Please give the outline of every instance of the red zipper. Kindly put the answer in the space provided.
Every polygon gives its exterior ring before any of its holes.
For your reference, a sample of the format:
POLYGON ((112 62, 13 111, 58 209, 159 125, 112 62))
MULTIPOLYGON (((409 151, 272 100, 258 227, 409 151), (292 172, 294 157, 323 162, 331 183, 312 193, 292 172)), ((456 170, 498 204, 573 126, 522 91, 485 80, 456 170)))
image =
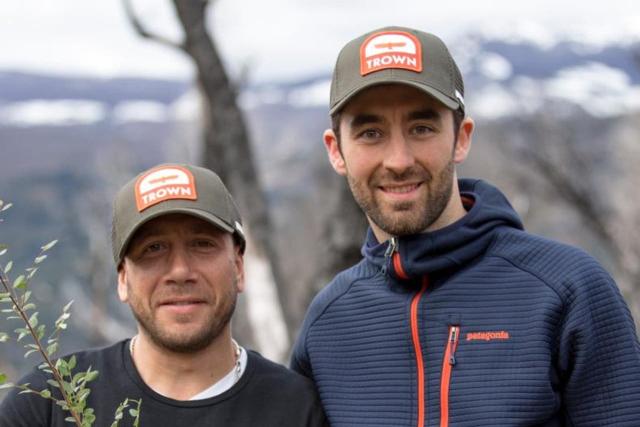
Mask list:
MULTIPOLYGON (((416 358, 418 398, 418 427, 424 427, 425 415, 425 391, 424 364, 420 341, 418 319, 418 308, 420 299, 428 287, 428 279, 425 275, 420 291, 413 297, 411 304, 411 325, 412 339, 416 358)), ((397 266, 394 265, 397 271, 397 266)))
POLYGON ((394 252, 393 255, 393 263, 394 269, 399 278, 406 279, 404 280, 409 279, 408 275, 406 273, 403 268, 399 252, 394 252))
POLYGON ((449 409, 449 388, 452 369, 456 362, 455 357, 455 352, 458 346, 460 327, 458 326, 449 326, 449 335, 446 349, 443 361, 441 377, 440 402, 441 410, 441 418, 440 427, 448 427, 449 409))

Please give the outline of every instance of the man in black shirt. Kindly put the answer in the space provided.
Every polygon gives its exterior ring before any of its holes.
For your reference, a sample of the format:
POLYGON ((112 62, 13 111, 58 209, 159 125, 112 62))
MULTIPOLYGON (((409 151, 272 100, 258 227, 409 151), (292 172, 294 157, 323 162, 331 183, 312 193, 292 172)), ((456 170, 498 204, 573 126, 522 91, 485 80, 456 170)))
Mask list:
MULTIPOLYGON (((111 426, 116 408, 126 398, 141 399, 140 424, 144 426, 242 426, 313 427, 327 425, 315 391, 310 381, 239 346, 231 337, 230 324, 238 294, 244 290, 243 259, 245 240, 239 215, 231 196, 217 175, 206 169, 188 165, 164 164, 143 172, 124 186, 117 195, 114 205, 112 243, 118 274, 118 294, 121 301, 129 304, 138 326, 138 334, 132 338, 103 349, 76 353, 77 373, 90 368, 99 372, 99 378, 91 383, 87 406, 95 410, 97 426, 111 426)), ((8 395, 0 407, 0 427, 31 426, 69 426, 65 419, 69 415, 52 401, 33 394, 19 395, 16 391, 8 395)), ((38 391, 47 387, 48 375, 38 369, 19 381, 38 391)))

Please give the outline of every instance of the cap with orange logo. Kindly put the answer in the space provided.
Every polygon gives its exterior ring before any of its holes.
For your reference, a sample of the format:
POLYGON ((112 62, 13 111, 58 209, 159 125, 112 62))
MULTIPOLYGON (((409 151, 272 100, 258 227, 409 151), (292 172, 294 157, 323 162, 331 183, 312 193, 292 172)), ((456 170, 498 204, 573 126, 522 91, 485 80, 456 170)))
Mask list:
POLYGON ((330 115, 336 113, 354 96, 366 88, 377 85, 397 83, 413 86, 432 96, 449 108, 455 110, 460 109, 464 112, 464 85, 460 71, 444 43, 435 35, 412 29, 401 27, 386 27, 363 35, 346 44, 339 54, 333 74, 330 99, 330 115))
POLYGON ((118 266, 126 252, 127 247, 135 232, 145 223, 154 218, 171 213, 183 213, 198 217, 235 236, 244 252, 245 239, 238 210, 230 194, 218 176, 209 169, 185 164, 163 164, 143 172, 123 186, 115 197, 112 230, 112 249, 115 262, 118 266))

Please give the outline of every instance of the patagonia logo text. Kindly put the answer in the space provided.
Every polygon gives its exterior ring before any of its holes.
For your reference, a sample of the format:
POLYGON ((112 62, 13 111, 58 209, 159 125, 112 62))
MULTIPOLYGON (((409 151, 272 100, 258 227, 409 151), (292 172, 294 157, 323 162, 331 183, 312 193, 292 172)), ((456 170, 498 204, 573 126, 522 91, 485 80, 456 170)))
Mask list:
POLYGON ((417 38, 409 33, 398 31, 392 31, 373 34, 360 46, 360 71, 362 76, 366 75, 373 72, 389 68, 404 69, 418 72, 422 72, 422 55, 421 46, 417 38))
POLYGON ((146 209, 160 202, 173 199, 197 200, 197 195, 194 178, 189 170, 183 168, 173 166, 171 167, 160 167, 150 171, 138 179, 135 186, 135 192, 137 209, 141 212, 146 209))
POLYGON ((487 341, 502 340, 506 340, 510 339, 509 332, 505 331, 491 331, 487 332, 471 332, 466 334, 466 341, 487 341))

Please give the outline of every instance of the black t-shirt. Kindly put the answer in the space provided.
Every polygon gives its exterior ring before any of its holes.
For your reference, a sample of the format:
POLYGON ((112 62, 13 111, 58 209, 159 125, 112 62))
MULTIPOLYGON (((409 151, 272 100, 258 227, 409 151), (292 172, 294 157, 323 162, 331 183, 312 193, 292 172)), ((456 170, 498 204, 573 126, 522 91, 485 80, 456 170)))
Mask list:
MULTIPOLYGON (((203 426, 319 427, 327 425, 316 391, 311 381, 278 365, 253 352, 248 352, 247 367, 239 381, 227 391, 215 397, 192 401, 178 401, 163 396, 155 392, 144 383, 133 364, 128 348, 128 340, 103 349, 76 353, 77 362, 76 373, 91 368, 100 372, 98 378, 88 384, 91 390, 87 405, 94 409, 97 418, 93 427, 111 426, 116 409, 125 398, 142 399, 140 422, 141 427, 172 426, 198 427, 203 426)), ((72 424, 63 420, 71 414, 61 410, 54 402, 32 394, 20 394, 14 389, 0 405, 0 427, 68 427, 72 424)), ((27 383, 35 390, 50 389, 57 397, 60 393, 46 384, 47 375, 39 370, 34 370, 18 382, 27 383)), ((119 425, 123 427, 131 426, 133 419, 126 415, 119 425)))

